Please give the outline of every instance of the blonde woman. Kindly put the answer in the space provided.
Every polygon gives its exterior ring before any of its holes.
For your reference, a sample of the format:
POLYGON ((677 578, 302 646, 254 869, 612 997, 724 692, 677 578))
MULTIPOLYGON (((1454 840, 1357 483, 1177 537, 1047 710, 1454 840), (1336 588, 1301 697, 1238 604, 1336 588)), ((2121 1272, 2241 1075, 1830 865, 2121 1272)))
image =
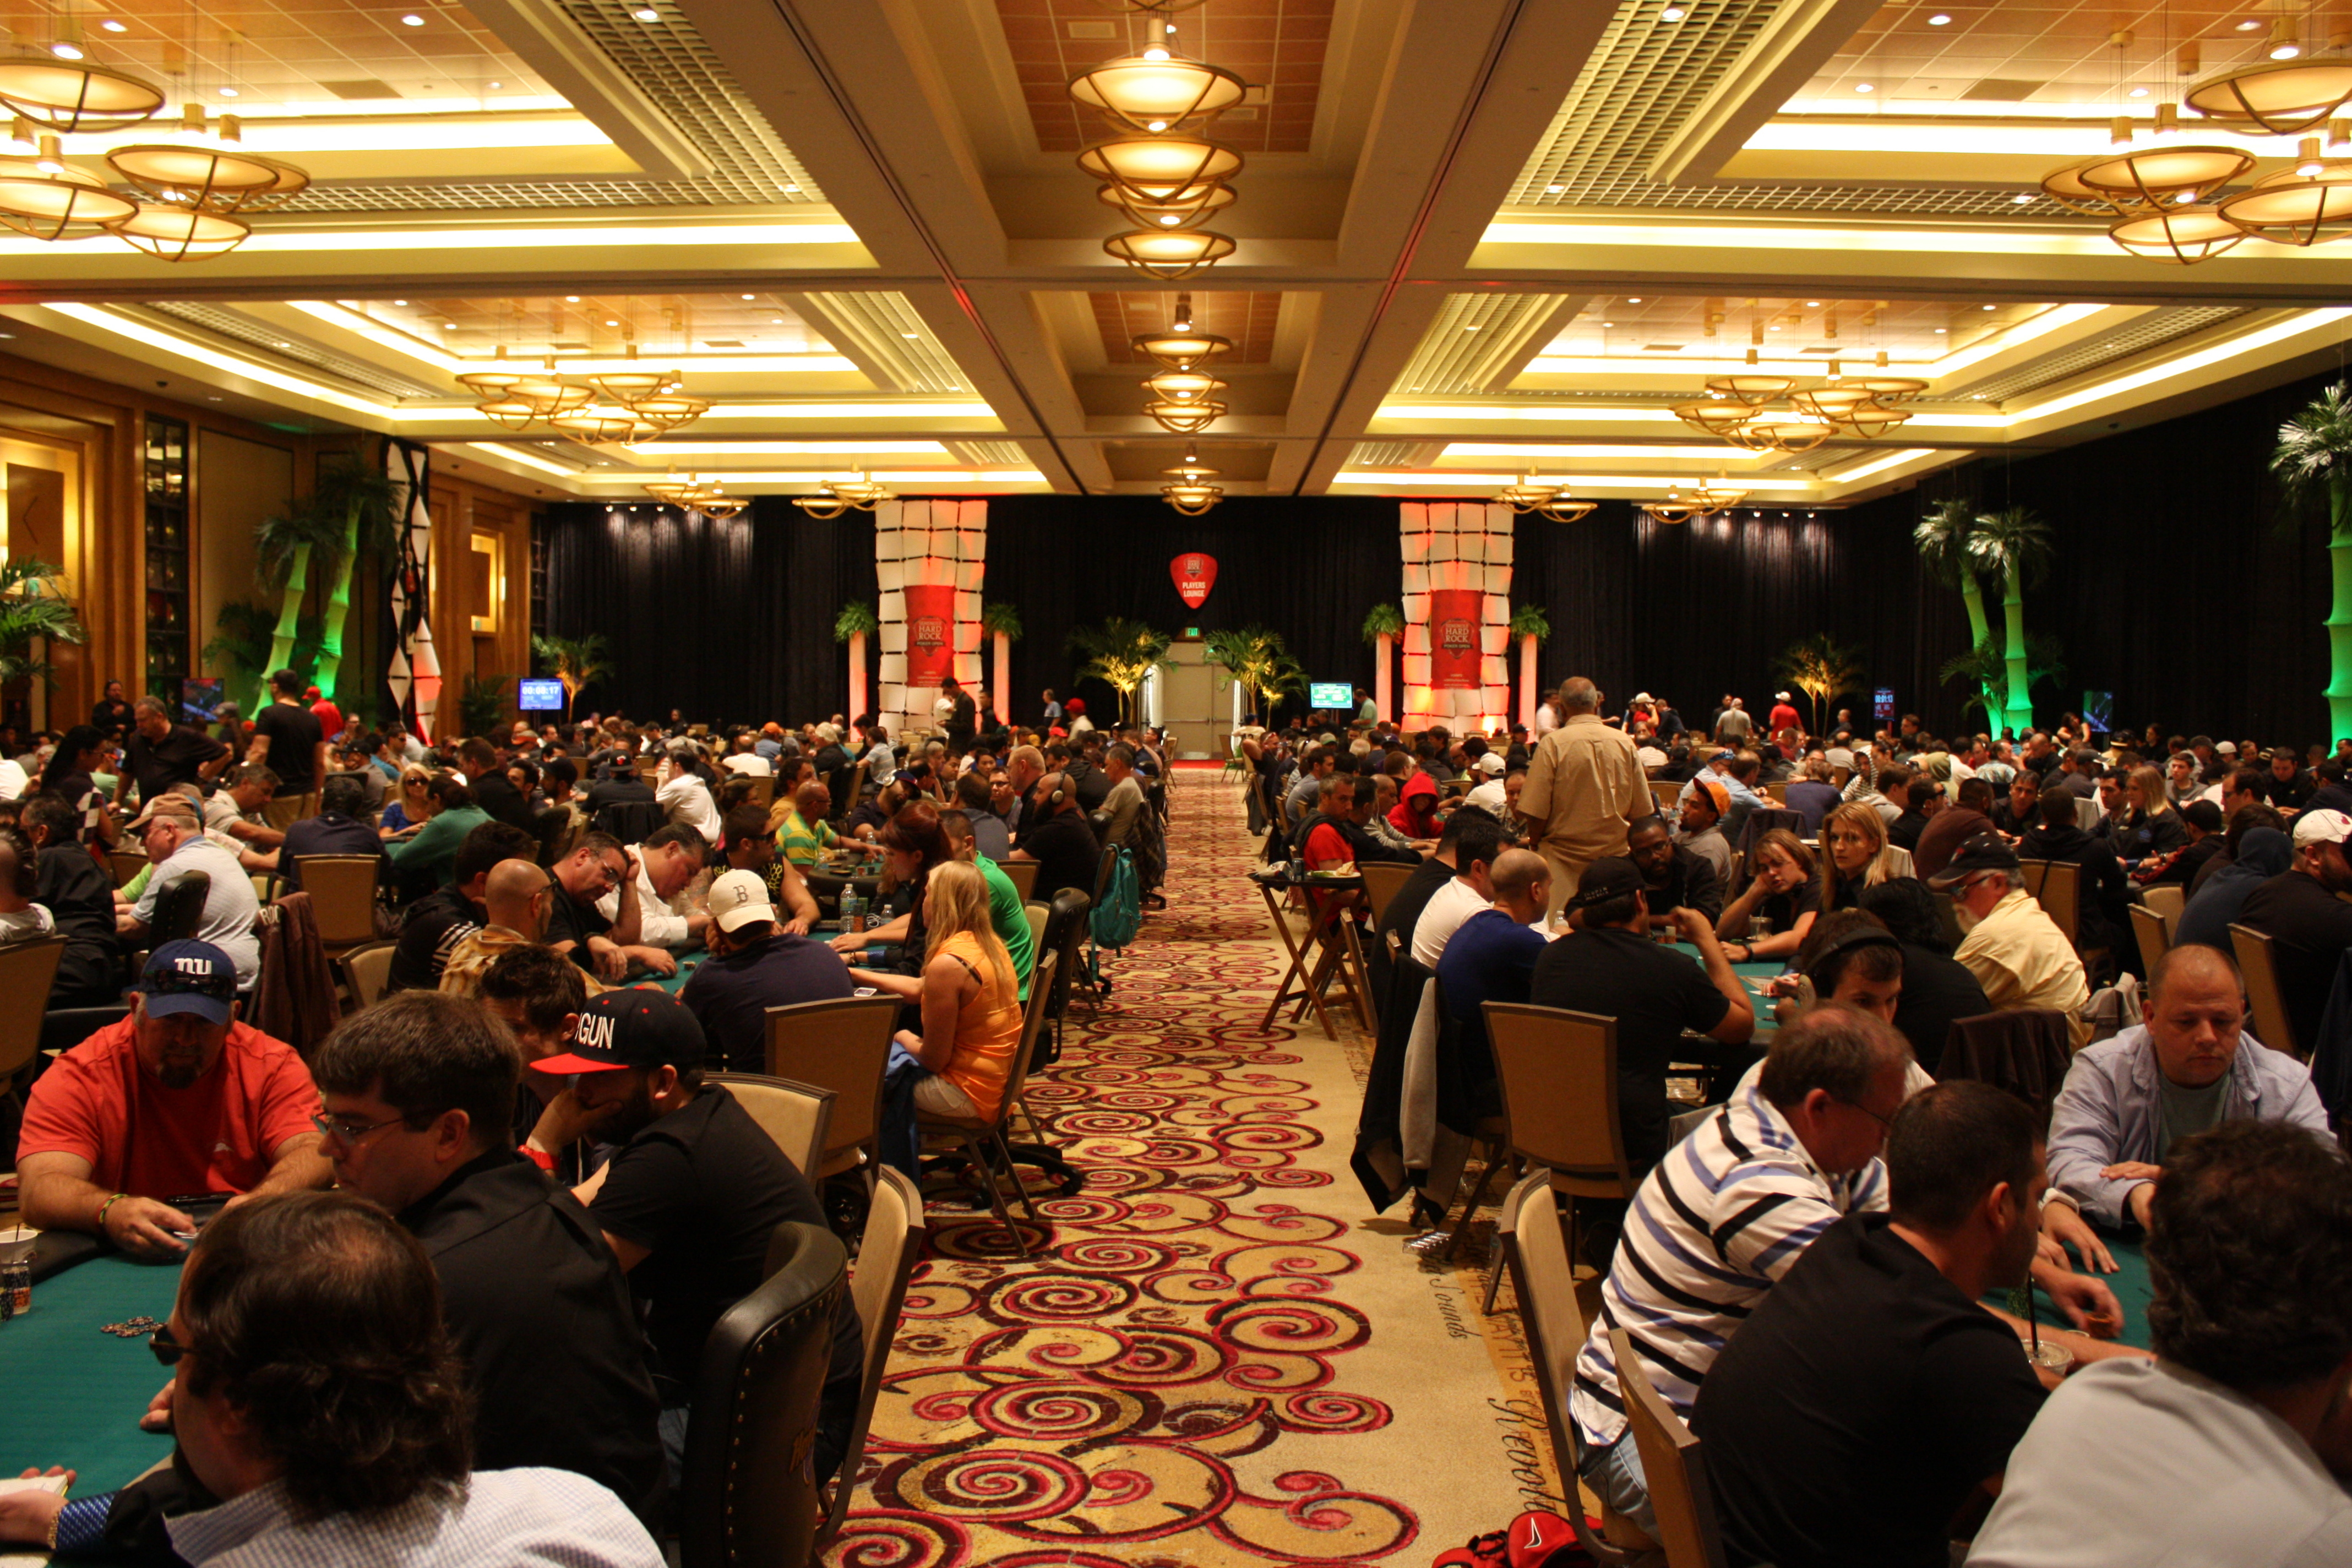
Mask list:
POLYGON ((2121 824, 2110 822, 2106 833, 2119 860, 2127 871, 2143 862, 2178 851, 2189 844, 2185 822, 2168 802, 2162 773, 2149 764, 2132 768, 2126 776, 2125 792, 2127 809, 2121 824))
POLYGON ((1889 844, 1884 817, 1873 807, 1849 804, 1835 807, 1824 819, 1822 835, 1822 912, 1857 907, 1861 889, 1912 873, 1909 854, 1889 844))
POLYGON ((436 813, 438 805, 429 791, 434 774, 419 763, 406 763, 401 769, 397 798, 387 802, 379 822, 380 837, 388 840, 411 833, 436 813))
POLYGON ((951 859, 930 867, 924 896, 925 960, 919 978, 853 969, 857 983, 920 1000, 921 1033, 900 1030, 895 1039, 925 1071, 913 1089, 916 1108, 926 1117, 993 1121, 999 1113, 1024 1024, 1014 966, 1006 948, 994 933, 988 885, 978 867, 951 859))
POLYGON ((1793 956, 1803 942, 1822 907, 1814 855, 1794 834, 1782 827, 1765 832, 1757 842, 1754 873, 1747 888, 1717 921, 1717 934, 1725 940, 1725 954, 1734 963, 1793 956), (1757 916, 1767 918, 1772 928, 1770 933, 1749 941, 1750 919, 1757 916))

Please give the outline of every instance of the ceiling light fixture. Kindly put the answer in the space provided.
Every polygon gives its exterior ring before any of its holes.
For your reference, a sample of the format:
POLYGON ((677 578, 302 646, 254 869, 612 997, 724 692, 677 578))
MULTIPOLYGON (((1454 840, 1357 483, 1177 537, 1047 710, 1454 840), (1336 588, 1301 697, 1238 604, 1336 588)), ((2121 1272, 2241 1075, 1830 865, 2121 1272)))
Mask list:
POLYGON ((119 34, 128 31, 125 24, 118 20, 108 18, 100 21, 100 26, 103 30, 119 34))
POLYGON ((422 16, 415 14, 404 14, 399 18, 403 25, 414 27, 422 27, 425 24, 425 20, 422 16))
POLYGON ((660 20, 660 13, 650 5, 634 8, 631 13, 633 18, 643 23, 653 23, 660 20))
POLYGON ((106 226, 108 231, 131 247, 169 262, 178 262, 226 254, 251 237, 251 226, 234 216, 159 202, 142 202, 131 216, 106 226))
POLYGON ((164 94, 136 77, 88 63, 25 57, 0 60, 0 105, 40 127, 61 133, 116 132, 150 118, 164 105, 164 94))
POLYGON ((1140 384, 1159 399, 1168 402, 1188 403, 1208 398, 1228 387, 1228 383, 1197 371, 1182 372, 1163 370, 1140 384))
POLYGON ((1192 444, 1188 442, 1183 462, 1160 471, 1170 480, 1160 489, 1162 498, 1183 515, 1200 516, 1223 499, 1223 489, 1206 481, 1220 478, 1220 470, 1200 464, 1192 444))
MULTIPOLYGON (((1231 352, 1234 344, 1225 337, 1182 328, 1157 333, 1138 334, 1130 339, 1131 348, 1171 370, 1189 371, 1216 356, 1231 352)), ((1190 297, 1180 297, 1179 310, 1181 318, 1190 297)))
POLYGON ((57 241, 75 227, 86 233, 93 226, 125 220, 136 214, 138 205, 110 191, 97 177, 64 165, 55 153, 56 137, 42 137, 43 162, 16 158, 0 159, 0 223, 37 240, 57 241))
POLYGON ((1139 226, 1183 226, 1232 205, 1239 195, 1229 185, 1219 181, 1185 187, 1162 200, 1140 200, 1118 185, 1107 184, 1098 187, 1097 199, 1104 204, 1119 208, 1139 226))
POLYGON ((1223 68, 1172 55, 1168 49, 1155 47, 1143 53, 1106 61, 1071 77, 1066 88, 1072 99, 1083 106, 1094 109, 1128 129, 1156 133, 1189 121, 1206 120, 1241 102, 1249 89, 1244 78, 1223 68))
POLYGON ((2352 161, 2300 162, 2294 169, 2266 176, 2248 190, 2224 198, 2217 207, 2220 217, 2242 230, 2278 244, 2308 247, 2352 234, 2352 161))
POLYGON ((2231 249, 2245 238, 2247 231, 2228 221, 2214 205, 2191 205, 2165 209, 2122 220, 2108 228, 2109 238, 2121 247, 2143 258, 2191 266, 2231 249))
POLYGON ((71 61, 84 58, 84 51, 70 42, 60 41, 50 46, 50 52, 57 58, 71 61))
POLYGON ((2299 58, 2273 56, 2268 60, 2225 70, 2192 86, 2184 96, 2185 106, 2222 128, 2246 135, 2252 128, 2280 136, 2298 135, 2319 125, 2352 100, 2352 58, 2299 58))
POLYGON ((1125 198, 1138 202, 1163 204, 1179 199, 1200 185, 1228 181, 1241 172, 1244 161, 1240 152, 1184 132, 1166 135, 1122 137, 1097 143, 1078 153, 1077 165, 1087 175, 1117 187, 1125 198))
POLYGON ((1670 23, 1678 22, 1685 18, 1688 13, 1682 5, 1668 5, 1660 12, 1661 20, 1670 23))
POLYGON ((1188 401, 1153 400, 1144 405, 1143 412, 1171 433, 1192 435, 1204 429, 1226 414, 1227 405, 1206 397, 1188 401))
POLYGON ((867 479, 865 469, 856 469, 852 479, 820 481, 820 496, 794 498, 793 504, 811 516, 824 521, 836 519, 852 510, 871 511, 882 501, 896 499, 895 493, 882 484, 867 479))
POLYGON ((1948 15, 1939 13, 1929 16, 1927 24, 1933 26, 1940 26, 1948 25, 1952 19, 1948 15))
POLYGON ((1105 251, 1153 278, 1170 281, 1179 280, 1231 255, 1237 247, 1232 237, 1204 229, 1140 229, 1114 235, 1102 242, 1105 251))

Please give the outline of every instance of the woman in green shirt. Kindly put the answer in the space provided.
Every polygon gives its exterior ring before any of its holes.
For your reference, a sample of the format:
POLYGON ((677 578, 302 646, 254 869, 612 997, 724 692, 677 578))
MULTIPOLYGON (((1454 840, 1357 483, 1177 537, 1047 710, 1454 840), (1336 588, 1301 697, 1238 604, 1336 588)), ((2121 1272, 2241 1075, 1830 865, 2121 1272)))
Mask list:
POLYGON ((454 880, 454 863, 458 848, 474 827, 491 819, 475 802, 470 789, 453 776, 444 774, 434 781, 429 791, 438 809, 409 839, 393 841, 387 847, 395 874, 404 890, 446 888, 454 880))

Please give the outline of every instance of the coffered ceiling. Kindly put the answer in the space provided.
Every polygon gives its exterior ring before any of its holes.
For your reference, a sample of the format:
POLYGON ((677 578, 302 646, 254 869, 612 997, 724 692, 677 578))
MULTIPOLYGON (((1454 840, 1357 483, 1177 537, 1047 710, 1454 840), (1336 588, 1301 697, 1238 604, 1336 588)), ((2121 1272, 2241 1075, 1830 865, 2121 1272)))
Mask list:
MULTIPOLYGON (((2351 324, 2339 255, 2253 241, 2194 268, 2132 258, 2039 191, 2042 173, 2110 146, 2117 115, 2144 135, 2190 79, 2266 54, 2284 18, 2309 54, 2342 52, 2352 6, 2095 5, 2056 0, 1213 0, 1168 17, 1103 0, 0 0, 16 50, 45 57, 62 46, 153 82, 173 107, 135 139, 174 139, 182 102, 243 116, 247 145, 308 168, 316 183, 229 255, 171 266, 106 239, 0 239, 0 349, 99 376, 172 386, 282 424, 399 433, 545 496, 625 496, 656 469, 725 473, 735 491, 797 490, 862 467, 905 492, 1150 492, 1188 446, 1146 419, 1134 334, 1167 326, 1187 295, 1194 322, 1236 344, 1216 366, 1228 412, 1191 443, 1233 493, 1474 494, 1534 469, 1596 496, 1649 497, 1720 473, 1769 502, 1837 507, 1982 451, 2061 446, 2338 363, 2351 324), (1251 86, 1213 132, 1244 156, 1235 202, 1211 223, 1238 242, 1230 258, 1176 284, 1139 276, 1100 248, 1126 222, 1073 162, 1106 128, 1068 99, 1072 73, 1155 44, 1228 67, 1251 86), (612 447, 499 427, 453 380, 499 360, 585 373, 625 363, 633 346, 714 406, 668 437, 612 447), (1900 428, 1793 455, 1746 453, 1675 418, 1712 375, 1746 372, 1821 380, 1878 371, 1929 384, 1900 428)), ((2291 141, 2231 135, 2186 117, 2188 138, 2245 148, 2261 177, 2295 156, 2291 141)), ((66 156, 101 177, 113 136, 75 135, 66 156)))

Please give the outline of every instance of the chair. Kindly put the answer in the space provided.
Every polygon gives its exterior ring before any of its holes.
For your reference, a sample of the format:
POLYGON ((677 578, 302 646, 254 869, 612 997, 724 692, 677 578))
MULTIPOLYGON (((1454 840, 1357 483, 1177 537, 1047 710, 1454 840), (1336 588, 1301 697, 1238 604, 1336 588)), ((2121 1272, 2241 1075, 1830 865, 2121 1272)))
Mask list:
POLYGON ((1787 793, 1789 785, 1788 781, 1766 783, 1763 787, 1768 799, 1776 806, 1785 806, 1787 793))
POLYGON ((696 1380, 680 1489, 679 1561, 683 1568, 729 1568, 744 1563, 799 1564, 809 1561, 824 1511, 810 1458, 834 1341, 835 1306, 845 1288, 846 1252, 839 1240, 818 1226, 789 1222, 780 1227, 770 1250, 771 1276, 722 1316, 706 1342, 696 1380))
POLYGON ((173 941, 190 940, 200 927, 210 889, 209 873, 189 870, 156 897, 150 928, 149 951, 173 941))
POLYGON ((2039 900, 2052 862, 2046 859, 2026 858, 2020 859, 2020 870, 2025 890, 2039 900))
POLYGON ((1011 882, 1022 901, 1027 902, 1034 897, 1040 864, 1034 861, 998 860, 996 864, 1011 882))
POLYGON ((755 774, 750 776, 745 799, 766 811, 772 804, 775 781, 772 774, 755 774))
POLYGON ((1045 1229, 1026 1187, 1013 1169, 1013 1154, 1005 1136, 1008 1119, 1022 1097, 1045 1008, 1037 1004, 1040 991, 1050 993, 1058 953, 1041 959, 1040 969, 1047 983, 1042 987, 1032 982, 1032 1005, 1025 1010, 1024 1026, 994 1119, 917 1117, 918 1131, 922 1136, 952 1138, 960 1142, 971 1167, 985 1184, 991 1209, 1024 1258, 1030 1256, 1029 1239, 1011 1217, 999 1180, 998 1168, 988 1156, 998 1156, 1031 1223, 1045 1229))
POLYGON ((337 961, 343 973, 347 986, 357 1008, 363 1009, 372 1005, 383 995, 397 943, 386 941, 370 943, 345 951, 337 961))
POLYGON ((1942 1079, 1970 1079, 1990 1083, 2032 1106, 2038 1125, 2046 1127, 2055 1100, 2072 1066, 2074 1045, 2072 1021, 2064 1011, 2046 1008, 2010 1008, 1952 1021, 1937 1072, 1942 1079))
POLYGON ((1221 780, 1236 773, 1244 774, 1245 784, 1247 775, 1253 771, 1244 752, 1242 737, 1237 733, 1230 737, 1230 753, 1221 771, 1220 776, 1221 780))
POLYGON ((1024 904, 1024 912, 1029 925, 1032 938, 1033 967, 1035 955, 1041 951, 1045 929, 1050 915, 1049 906, 1041 902, 1030 901, 1024 904))
MULTIPOLYGON (((1013 1096, 1008 1110, 1008 1131, 1010 1112, 1016 1110, 1027 1123, 1031 1142, 1009 1145, 1016 1161, 1036 1164, 1076 1189, 1076 1172, 1059 1153, 1046 1127, 1026 1098, 1024 1072, 1021 1092, 1013 1096)), ((1028 1073, 1047 1063, 1050 1044, 1043 1035, 1042 1026, 1059 959, 1057 954, 1046 953, 1039 959, 1039 970, 1033 973, 1030 994, 1024 1005, 1024 1040, 1028 1042, 1028 1073)))
MULTIPOLYGON (((1049 905, 1049 913, 1039 957, 1051 951, 1059 959, 1054 973, 1046 1016, 1055 1022, 1054 1045, 1048 1059, 1057 1059, 1061 1047, 1061 1027, 1080 962, 1079 948, 1085 935, 1093 900, 1076 889, 1066 889, 1055 894, 1049 905)), ((1033 993, 1037 989, 1033 974, 1033 993)))
POLYGON ((1638 1187, 1626 1158, 1619 1110, 1615 1019, 1562 1009, 1489 1001, 1484 1006, 1513 1157, 1549 1168, 1553 1190, 1571 1197, 1630 1200, 1638 1187))
POLYGON ((2241 970, 2252 1017, 2250 1032, 2263 1044, 2294 1057, 2303 1056, 2278 978, 2272 937, 2241 923, 2232 922, 2229 927, 2235 956, 2241 970))
POLYGON ((894 1340, 908 1284, 928 1235, 919 1188, 898 1169, 881 1168, 864 1226, 850 1284, 863 1334, 865 1361, 858 1407, 823 1518, 812 1547, 810 1562, 814 1566, 841 1528, 862 1460, 864 1444, 894 1340))
POLYGON ((2021 866, 2038 866, 2042 868, 2039 880, 2029 878, 2029 884, 2038 902, 2071 944, 2080 952, 2081 866, 2067 861, 2024 861, 2021 866))
POLYGON ((798 1170, 805 1175, 821 1165, 836 1091, 782 1078, 721 1071, 707 1074, 709 1081, 723 1084, 798 1170))
POLYGON ((1417 865, 1396 862, 1364 862, 1359 864, 1358 870, 1363 880, 1367 907, 1372 923, 1376 929, 1389 902, 1418 869, 1417 865))
POLYGON ((877 1163, 883 1079, 900 1005, 894 996, 820 1001, 771 1008, 766 1011, 766 1055, 768 1077, 830 1090, 835 1096, 821 1160, 802 1169, 813 1183, 864 1166, 869 1173, 877 1163))
POLYGON ((1725 1561, 1699 1442, 1652 1384, 1629 1333, 1622 1329, 1612 1329, 1610 1336, 1628 1422, 1633 1432, 1668 1568, 1724 1568, 1725 1561))
POLYGON ((53 935, 31 939, 0 947, 0 1093, 14 1098, 16 1080, 36 1061, 40 1048, 47 1002, 67 943, 64 936, 53 935))
POLYGON ((383 862, 380 856, 300 856, 295 862, 300 888, 310 895, 321 942, 332 957, 350 948, 376 941, 379 935, 375 922, 375 898, 383 862))
POLYGON ((2178 884, 2164 884, 2146 887, 2141 889, 2141 902, 2159 914, 2165 922, 2168 940, 2177 928, 2186 900, 2186 889, 2178 884))
POLYGON ((1651 791, 1658 814, 1667 817, 1670 822, 1675 818, 1676 803, 1683 786, 1671 782, 1652 781, 1651 791))
POLYGON ((2170 933, 2164 914, 2144 904, 2133 904, 2128 910, 2137 936, 2144 967, 2143 973, 2152 974, 2170 945, 2170 933))
POLYGON ((142 850, 114 848, 108 852, 107 858, 114 886, 119 888, 127 884, 150 864, 149 858, 142 850))
MULTIPOLYGON (((1521 1331, 1536 1374, 1537 1394, 1554 1451, 1556 1470, 1564 1481, 1577 1474, 1581 1452, 1568 1409, 1576 1361, 1589 1332, 1576 1294, 1573 1263, 1549 1172, 1536 1171, 1517 1184, 1505 1197, 1498 1229, 1503 1257, 1519 1313, 1521 1331)), ((1567 1514, 1580 1545, 1598 1563, 1613 1565, 1628 1561, 1632 1549, 1654 1546, 1645 1537, 1634 1542, 1630 1521, 1603 1520, 1613 1544, 1592 1537, 1580 1506, 1567 1514)))

